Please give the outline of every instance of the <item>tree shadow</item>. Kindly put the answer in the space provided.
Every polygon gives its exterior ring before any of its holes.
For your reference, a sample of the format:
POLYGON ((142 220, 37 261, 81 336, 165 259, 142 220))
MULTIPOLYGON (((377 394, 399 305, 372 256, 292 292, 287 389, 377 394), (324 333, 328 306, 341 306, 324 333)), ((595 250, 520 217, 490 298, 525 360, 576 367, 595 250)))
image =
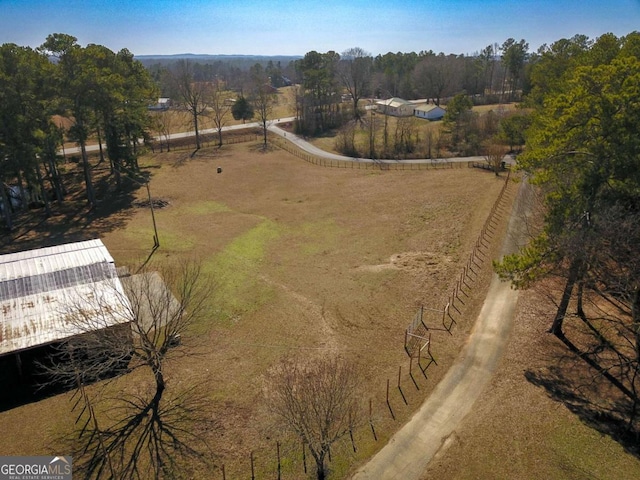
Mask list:
POLYGON ((258 153, 263 154, 272 152, 278 150, 278 148, 272 144, 268 142, 266 146, 263 142, 258 142, 260 143, 256 143, 249 146, 249 150, 253 153, 258 153))
POLYGON ((92 398, 82 389, 76 390, 74 411, 78 414, 75 430, 56 439, 56 445, 64 445, 74 458, 74 470, 85 478, 97 478, 105 475, 110 478, 174 478, 180 471, 185 478, 197 478, 197 472, 210 470, 215 460, 215 455, 205 439, 211 432, 220 429, 216 419, 205 414, 210 400, 203 393, 203 384, 197 384, 176 393, 165 395, 163 399, 149 391, 138 394, 123 394, 107 398, 92 398), (94 407, 98 402, 112 405, 107 410, 107 415, 95 416, 94 407))
POLYGON ((628 398, 620 396, 615 399, 606 401, 602 395, 598 395, 598 386, 594 384, 586 385, 577 380, 574 374, 561 367, 554 366, 542 371, 527 370, 524 377, 534 385, 545 389, 550 398, 562 403, 584 423, 602 434, 610 437, 621 445, 628 453, 640 459, 640 429, 637 421, 630 425, 632 403, 628 398))
MULTIPOLYGON (((134 214, 132 204, 136 197, 137 191, 144 186, 123 176, 119 188, 114 184, 113 177, 106 171, 97 170, 95 176, 94 185, 98 202, 90 209, 87 203, 83 184, 77 173, 67 174, 65 180, 68 190, 63 202, 51 202, 52 215, 46 218, 44 208, 30 209, 17 213, 14 218, 14 228, 10 231, 0 225, 0 254, 58 245, 61 244, 98 238, 109 232, 123 228, 134 214)), ((143 172, 141 176, 148 175, 148 172, 143 172)))

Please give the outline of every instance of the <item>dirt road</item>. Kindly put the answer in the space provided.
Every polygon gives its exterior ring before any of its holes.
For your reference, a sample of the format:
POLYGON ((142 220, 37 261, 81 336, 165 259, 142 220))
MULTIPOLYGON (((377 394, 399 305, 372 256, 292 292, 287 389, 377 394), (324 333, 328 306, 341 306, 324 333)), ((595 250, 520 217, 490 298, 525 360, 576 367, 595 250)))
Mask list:
MULTIPOLYGON (((458 425, 471 410, 475 401, 490 381, 503 353, 514 319, 518 292, 511 289, 509 282, 501 282, 494 273, 486 299, 467 343, 456 362, 419 410, 404 427, 393 436, 389 443, 353 476, 353 480, 420 480, 427 465, 439 450, 447 447, 449 438, 458 425)), ((527 184, 522 182, 512 212, 502 251, 503 255, 515 251, 524 236, 523 213, 527 203, 525 198, 529 191, 527 184)))

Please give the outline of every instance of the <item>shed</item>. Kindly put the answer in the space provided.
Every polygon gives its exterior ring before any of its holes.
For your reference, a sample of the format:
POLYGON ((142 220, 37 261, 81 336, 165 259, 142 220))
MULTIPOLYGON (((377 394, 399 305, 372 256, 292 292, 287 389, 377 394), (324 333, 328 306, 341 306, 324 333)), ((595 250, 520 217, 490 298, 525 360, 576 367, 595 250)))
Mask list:
POLYGON ((87 331, 87 326, 81 326, 69 318, 70 307, 80 305, 91 313, 94 297, 99 296, 99 303, 111 305, 111 314, 93 322, 89 329, 107 328, 126 324, 131 320, 126 312, 130 309, 128 300, 116 271, 115 262, 100 239, 96 239, 25 251, 0 256, 0 356, 59 342, 87 331))
POLYGON ((431 120, 439 120, 443 118, 446 112, 442 107, 436 105, 430 104, 426 104, 415 107, 414 114, 416 117, 431 120))

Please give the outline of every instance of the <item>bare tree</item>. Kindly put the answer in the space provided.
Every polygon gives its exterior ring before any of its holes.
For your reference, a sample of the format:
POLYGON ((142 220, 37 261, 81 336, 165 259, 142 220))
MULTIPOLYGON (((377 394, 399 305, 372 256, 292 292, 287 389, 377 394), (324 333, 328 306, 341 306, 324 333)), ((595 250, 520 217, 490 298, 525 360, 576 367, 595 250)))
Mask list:
POLYGON ((195 460, 204 461, 202 441, 192 433, 197 395, 193 390, 167 393, 166 363, 177 356, 190 354, 180 340, 191 324, 203 316, 209 291, 201 279, 200 266, 194 263, 187 263, 175 268, 162 268, 162 275, 149 271, 124 278, 122 284, 113 278, 104 280, 99 287, 79 289, 61 310, 67 323, 77 334, 63 343, 58 354, 47 369, 54 381, 76 386, 79 429, 73 441, 77 463, 87 478, 133 478, 138 479, 170 477, 179 469, 195 460), (118 379, 114 375, 139 371, 136 375, 136 394, 123 389, 114 397, 107 394, 109 382, 88 392, 87 385, 105 378, 118 379), (105 413, 103 407, 98 409, 96 405, 109 405, 105 413), (102 416, 95 411, 104 411, 102 416))
POLYGON ((287 428, 298 436, 309 449, 316 463, 316 475, 318 480, 325 480, 327 473, 326 459, 333 444, 348 434, 358 425, 360 419, 359 386, 359 378, 355 367, 340 357, 309 360, 305 361, 290 359, 284 361, 271 372, 266 379, 265 392, 268 406, 275 415, 284 421, 287 428))
POLYGON ((338 73, 342 83, 352 100, 354 120, 362 121, 362 113, 359 108, 359 101, 366 95, 370 93, 370 88, 372 76, 372 69, 373 61, 371 54, 358 47, 354 47, 343 52, 342 57, 338 63, 338 73))
POLYGON ((201 146, 199 131, 199 125, 200 119, 207 109, 207 105, 208 93, 211 87, 205 82, 197 82, 194 80, 193 67, 188 61, 178 61, 175 71, 171 72, 173 84, 186 109, 191 115, 195 133, 196 145, 196 150, 200 150, 201 146))
POLYGON ((438 55, 430 54, 424 57, 416 67, 413 74, 415 83, 419 94, 423 95, 427 98, 433 99, 434 104, 439 105, 442 98, 453 93, 455 89, 452 85, 454 81, 455 73, 455 56, 445 56, 442 52, 438 55))
POLYGON ((160 142, 160 151, 163 152, 163 141, 165 143, 167 152, 170 152, 170 137, 172 133, 178 125, 179 121, 176 111, 165 110, 163 111, 152 114, 152 124, 155 131, 158 135, 160 142))
POLYGON ((263 132, 263 143, 265 149, 267 146, 267 133, 270 122, 268 121, 272 116, 274 107, 277 101, 276 92, 270 83, 268 77, 265 76, 264 71, 258 63, 252 70, 253 87, 252 98, 252 103, 263 132))
POLYGON ((218 134, 218 147, 221 147, 223 143, 222 130, 226 123, 226 120, 231 109, 231 105, 227 101, 222 82, 216 78, 212 84, 209 94, 208 102, 210 109, 209 115, 212 119, 218 134))
POLYGON ((355 125, 352 121, 346 124, 338 131, 335 144, 338 151, 350 157, 359 157, 360 155, 355 143, 356 135, 356 130, 355 125))
POLYGON ((499 176, 499 172, 501 171, 506 148, 502 145, 494 142, 489 142, 484 145, 484 157, 487 163, 496 176, 499 176))
POLYGON ((417 132, 416 118, 412 116, 410 117, 399 117, 397 120, 394 135, 394 144, 393 151, 396 158, 400 158, 405 157, 414 151, 416 144, 415 136, 417 132))

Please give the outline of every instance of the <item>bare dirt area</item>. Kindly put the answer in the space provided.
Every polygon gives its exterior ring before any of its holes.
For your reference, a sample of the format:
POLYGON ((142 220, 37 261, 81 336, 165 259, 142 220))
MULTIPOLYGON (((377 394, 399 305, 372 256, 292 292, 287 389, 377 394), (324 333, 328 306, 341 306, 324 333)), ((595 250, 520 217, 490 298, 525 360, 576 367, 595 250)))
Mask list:
MULTIPOLYGON (((602 405, 602 399, 611 400, 616 396, 602 390, 602 382, 594 382, 594 373, 585 367, 585 363, 569 353, 559 340, 547 332, 555 310, 550 297, 550 284, 520 293, 517 316, 505 355, 491 383, 475 404, 473 411, 447 440, 425 472, 423 479, 501 479, 510 480, 539 478, 565 480, 600 479, 635 479, 640 477, 640 461, 627 442, 617 442, 615 433, 602 405)), ((556 299, 558 294, 556 285, 553 293, 556 299)))
MULTIPOLYGON (((262 153, 248 144, 203 151, 192 157, 184 152, 151 155, 141 162, 152 175, 151 192, 154 202, 160 246, 151 261, 198 259, 214 282, 209 319, 193 328, 193 336, 183 341, 199 355, 180 359, 169 370, 169 389, 198 384, 207 401, 205 415, 214 423, 193 426, 210 445, 214 463, 225 466, 227 478, 249 477, 252 451, 256 470, 263 478, 276 470, 276 442, 280 442, 284 478, 304 478, 301 445, 285 436, 262 406, 262 377, 269 367, 286 355, 315 356, 339 353, 361 366, 366 409, 371 401, 375 438, 368 423, 354 433, 355 451, 349 440, 332 451, 332 478, 343 478, 381 446, 424 400, 457 354, 481 304, 490 275, 490 262, 486 261, 451 335, 442 331, 434 333, 433 353, 438 363, 423 374, 414 372, 414 380, 408 376, 409 362, 403 347, 404 333, 419 305, 442 309, 505 180, 490 173, 467 168, 429 171, 390 171, 335 169, 312 166, 278 149, 262 153), (390 410, 385 403, 386 381, 391 380, 390 410), (399 366, 401 390, 397 389, 399 366)), ((68 227, 46 237, 47 241, 101 237, 119 265, 141 265, 153 247, 153 222, 144 189, 131 192, 128 205, 112 213, 118 222, 110 226, 108 217, 92 217, 79 228, 68 227)), ((70 393, 0 412, 0 427, 5 432, 0 447, 4 455, 54 451, 58 436, 72 427, 70 393)), ((42 238, 25 227, 22 235, 2 248, 14 251, 17 245, 41 246, 42 238)), ((130 390, 139 387, 134 380, 123 377, 112 388, 130 390)), ((495 230, 495 244, 499 246, 501 226, 495 230)), ((46 221, 34 231, 46 231, 46 221)), ((436 325, 438 314, 426 320, 436 325)), ((83 220, 83 213, 69 218, 83 220)))

